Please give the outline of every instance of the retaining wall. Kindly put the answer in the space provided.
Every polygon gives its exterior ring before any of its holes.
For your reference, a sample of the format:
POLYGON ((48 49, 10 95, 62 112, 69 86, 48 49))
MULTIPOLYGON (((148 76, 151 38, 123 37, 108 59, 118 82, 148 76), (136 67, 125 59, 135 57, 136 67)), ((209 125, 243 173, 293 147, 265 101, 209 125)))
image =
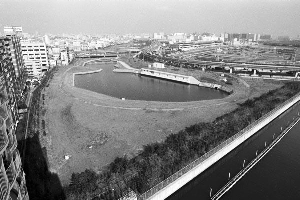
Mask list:
MULTIPOLYGON (((268 114, 257 121, 254 125, 246 127, 246 131, 242 130, 243 133, 239 135, 223 147, 208 157, 197 165, 193 165, 193 163, 187 166, 188 170, 181 174, 176 174, 177 178, 169 183, 169 181, 165 186, 162 182, 162 187, 159 191, 155 191, 151 194, 149 193, 150 191, 146 192, 143 197, 143 195, 138 198, 143 199, 160 200, 165 199, 172 194, 182 187, 194 178, 211 166, 222 158, 253 135, 254 134, 280 115, 300 100, 300 96, 298 93, 295 97, 289 100, 279 107, 280 108, 275 109, 268 114)), ((202 157, 206 157, 205 155, 202 157)))
POLYGON ((84 72, 81 72, 73 73, 73 86, 75 86, 75 75, 91 74, 94 73, 100 72, 103 70, 101 69, 97 70, 84 72))
POLYGON ((139 70, 137 69, 122 69, 116 68, 118 69, 114 69, 113 72, 122 73, 139 73, 139 70))

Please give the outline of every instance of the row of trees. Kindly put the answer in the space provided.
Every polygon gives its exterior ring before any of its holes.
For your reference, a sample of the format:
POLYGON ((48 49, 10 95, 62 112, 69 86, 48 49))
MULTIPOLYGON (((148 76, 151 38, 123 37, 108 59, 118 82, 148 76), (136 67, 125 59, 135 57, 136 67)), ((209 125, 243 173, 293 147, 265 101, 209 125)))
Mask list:
MULTIPOLYGON (((18 141, 18 148, 21 153, 21 156, 23 160, 23 168, 26 175, 26 183, 30 199, 35 200, 43 199, 48 200, 61 199, 65 199, 65 197, 58 177, 56 174, 52 174, 48 169, 47 158, 47 154, 46 149, 41 147, 39 138, 40 111, 42 105, 40 100, 42 100, 41 95, 44 88, 47 87, 55 72, 58 68, 54 68, 47 72, 46 71, 45 77, 41 81, 32 94, 32 98, 30 106, 28 109, 29 114, 28 119, 27 137, 22 140, 18 141)), ((27 115, 25 115, 23 119, 18 124, 17 130, 20 134, 25 133, 26 129, 27 115)), ((42 123, 42 127, 46 124, 42 123)))
POLYGON ((210 123, 198 123, 184 129, 176 134, 169 135, 164 142, 146 145, 140 154, 130 159, 127 157, 117 157, 102 173, 97 174, 91 170, 87 170, 81 173, 73 173, 71 180, 71 184, 65 189, 68 199, 117 199, 132 190, 137 193, 143 193, 191 162, 204 154, 241 130, 277 106, 293 96, 300 91, 300 84, 296 82, 291 82, 278 89, 269 92, 261 96, 245 102, 239 105, 237 109, 216 119, 210 123))

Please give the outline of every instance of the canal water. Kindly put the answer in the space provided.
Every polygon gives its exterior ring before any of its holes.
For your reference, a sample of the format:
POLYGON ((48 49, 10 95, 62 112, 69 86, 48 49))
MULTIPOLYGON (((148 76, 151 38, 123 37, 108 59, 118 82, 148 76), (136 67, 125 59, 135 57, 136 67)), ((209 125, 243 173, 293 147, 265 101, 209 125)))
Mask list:
POLYGON ((90 90, 99 93, 118 98, 123 98, 131 100, 159 101, 168 102, 183 102, 204 100, 217 99, 225 98, 228 94, 224 92, 217 90, 209 88, 200 87, 193 85, 184 84, 176 82, 143 76, 135 74, 129 73, 117 73, 113 72, 113 65, 101 65, 102 71, 98 73, 79 75, 75 75, 75 86, 84 89, 90 90))
MULTIPOLYGON (((289 199, 293 200, 300 199, 300 178, 299 174, 300 164, 300 123, 298 123, 273 149, 238 182, 223 196, 219 199, 234 200, 244 199, 248 200, 259 199, 267 199, 274 200, 289 199)), ((273 139, 281 132, 281 127, 285 128, 298 114, 300 107, 298 103, 257 133, 244 143, 217 163, 195 178, 167 199, 170 200, 206 200, 210 199, 210 190, 212 196, 223 186, 227 183, 227 181, 239 172, 243 167, 243 163, 245 159, 245 166, 261 152, 266 145, 270 144, 273 139)))

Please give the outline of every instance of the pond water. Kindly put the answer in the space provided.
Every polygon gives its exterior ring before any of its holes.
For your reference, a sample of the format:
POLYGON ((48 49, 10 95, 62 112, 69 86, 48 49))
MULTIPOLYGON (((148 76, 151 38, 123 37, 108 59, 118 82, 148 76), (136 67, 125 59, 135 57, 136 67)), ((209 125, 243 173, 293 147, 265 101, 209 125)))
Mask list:
POLYGON ((217 90, 209 88, 199 87, 195 85, 190 85, 161 79, 138 75, 139 74, 125 73, 116 73, 112 71, 114 69, 112 65, 102 65, 98 67, 104 69, 100 72, 91 74, 77 75, 75 77, 75 86, 84 89, 92 91, 114 97, 121 99, 122 98, 133 100, 158 101, 165 102, 183 102, 204 100, 219 99, 226 97, 228 94, 222 91, 217 90))

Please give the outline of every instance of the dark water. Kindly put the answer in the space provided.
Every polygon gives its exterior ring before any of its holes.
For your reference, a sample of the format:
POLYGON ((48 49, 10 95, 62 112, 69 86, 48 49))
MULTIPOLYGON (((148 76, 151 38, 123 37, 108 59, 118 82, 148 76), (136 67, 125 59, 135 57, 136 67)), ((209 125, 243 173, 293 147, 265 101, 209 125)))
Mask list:
MULTIPOLYGON (((298 123, 275 147, 236 184, 220 199, 233 200, 242 200, 267 199, 274 200, 288 199, 295 200, 300 199, 300 177, 299 173, 300 167, 300 123, 298 123)), ((168 200, 193 200, 210 199, 210 188, 212 188, 212 195, 228 182, 229 172, 231 177, 237 174, 242 168, 244 159, 248 163, 255 157, 256 151, 261 152, 264 148, 265 143, 270 144, 273 138, 273 134, 278 135, 280 131, 281 127, 286 127, 298 113, 300 109, 300 105, 298 104, 291 109, 272 122, 247 141, 199 176, 194 179, 185 186, 168 198, 168 200)))
POLYGON ((144 76, 140 76, 136 74, 126 73, 116 73, 112 72, 114 66, 110 65, 106 66, 101 65, 102 71, 98 73, 81 75, 76 75, 75 82, 75 86, 81 88, 89 90, 111 96, 118 98, 123 98, 133 100, 159 101, 172 102, 179 102, 196 101, 203 100, 218 99, 226 97, 228 95, 226 93, 218 90, 179 83, 165 80, 148 77, 144 76))

